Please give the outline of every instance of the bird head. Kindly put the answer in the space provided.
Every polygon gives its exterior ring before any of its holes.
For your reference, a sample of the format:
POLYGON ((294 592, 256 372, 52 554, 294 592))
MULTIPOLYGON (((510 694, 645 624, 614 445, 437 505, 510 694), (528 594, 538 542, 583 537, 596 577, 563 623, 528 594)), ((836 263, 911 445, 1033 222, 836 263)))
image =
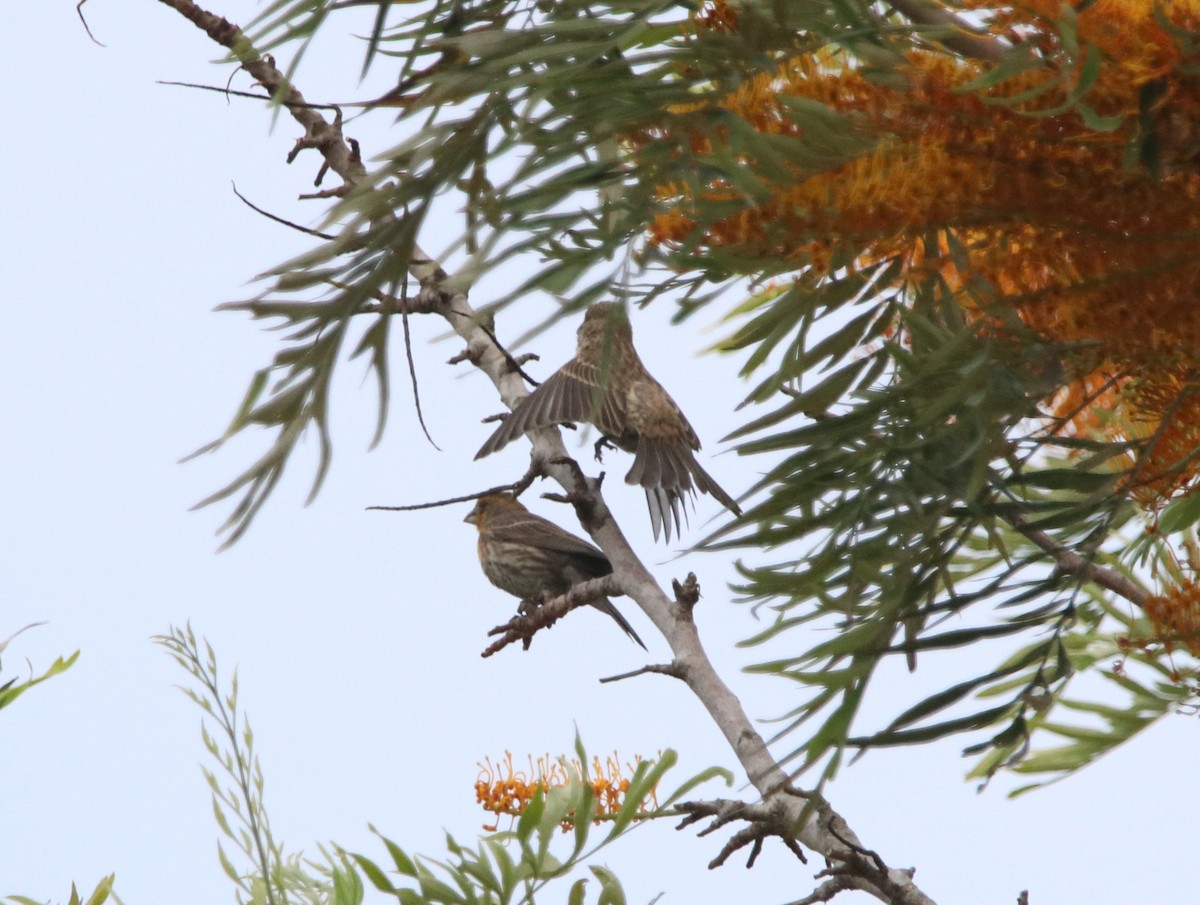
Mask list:
POLYGON ((615 302, 601 302, 590 305, 577 332, 578 344, 577 357, 596 363, 609 360, 615 352, 619 359, 613 363, 620 367, 623 363, 620 359, 625 349, 632 350, 632 329, 624 306, 615 302))
POLYGON ((466 523, 482 528, 488 517, 496 512, 505 510, 514 511, 526 511, 524 506, 509 494, 501 493, 491 493, 478 498, 474 507, 463 520, 466 523))

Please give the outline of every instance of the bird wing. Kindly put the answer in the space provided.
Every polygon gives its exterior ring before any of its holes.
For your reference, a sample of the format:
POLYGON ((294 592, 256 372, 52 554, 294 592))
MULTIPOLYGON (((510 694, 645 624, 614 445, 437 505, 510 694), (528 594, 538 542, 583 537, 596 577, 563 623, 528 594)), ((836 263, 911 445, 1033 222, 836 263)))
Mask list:
POLYGON ((565 530, 554 523, 526 510, 519 512, 505 512, 490 519, 487 524, 490 529, 502 532, 506 541, 584 557, 594 563, 595 577, 611 572, 611 566, 603 552, 589 542, 565 530))
POLYGON ((476 455, 478 459, 495 452, 527 432, 564 422, 587 422, 595 425, 606 435, 618 437, 623 433, 624 416, 620 402, 613 393, 604 392, 598 368, 572 359, 527 397, 509 414, 476 455))

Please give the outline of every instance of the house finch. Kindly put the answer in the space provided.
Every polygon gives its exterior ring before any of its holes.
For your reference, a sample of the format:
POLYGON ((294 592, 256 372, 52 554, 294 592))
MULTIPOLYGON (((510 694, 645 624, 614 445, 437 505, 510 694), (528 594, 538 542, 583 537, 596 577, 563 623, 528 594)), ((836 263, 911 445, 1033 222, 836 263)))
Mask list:
POLYGON ((644 487, 655 539, 663 528, 669 544, 673 517, 677 533, 680 526, 680 501, 684 494, 710 493, 732 512, 742 514, 734 500, 704 471, 693 454, 701 448, 696 433, 666 390, 648 373, 633 347, 631 327, 623 309, 617 303, 598 303, 589 307, 579 329, 576 355, 518 405, 476 454, 477 459, 496 451, 524 433, 567 421, 592 423, 617 447, 636 455, 625 482, 644 487))
MULTIPOLYGON (((575 584, 613 573, 612 565, 603 552, 591 544, 528 510, 510 495, 496 493, 480 497, 464 521, 476 526, 478 533, 478 555, 484 574, 494 586, 524 600, 535 599, 542 595, 557 596, 566 593, 575 584)), ((645 645, 631 626, 606 597, 591 601, 591 605, 612 617, 631 638, 645 649, 645 645)))

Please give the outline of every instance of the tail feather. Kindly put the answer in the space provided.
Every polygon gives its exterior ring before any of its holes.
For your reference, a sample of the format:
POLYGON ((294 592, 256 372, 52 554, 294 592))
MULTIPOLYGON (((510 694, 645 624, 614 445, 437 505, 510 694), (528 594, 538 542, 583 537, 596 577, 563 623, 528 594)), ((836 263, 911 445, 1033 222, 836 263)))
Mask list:
POLYGON ((624 631, 629 637, 643 648, 643 650, 648 650, 642 640, 637 634, 630 624, 616 608, 608 598, 602 598, 598 600, 592 601, 591 605, 610 616, 624 631))
POLYGON ((673 520, 677 536, 682 534, 681 527, 687 520, 686 506, 682 502, 683 498, 677 493, 661 487, 644 487, 652 528, 653 536, 656 542, 661 532, 665 534, 665 542, 670 544, 673 520))
POLYGON ((673 520, 677 534, 686 516, 686 506, 681 505, 687 496, 699 491, 713 496, 730 511, 738 515, 742 514, 737 504, 702 467, 690 449, 678 442, 650 438, 639 436, 634 462, 625 479, 626 483, 644 487, 655 540, 663 533, 668 544, 671 539, 671 524, 673 520))
POLYGON ((693 477, 700 492, 710 494, 731 512, 738 516, 742 515, 742 510, 728 493, 722 489, 712 477, 704 470, 696 459, 692 457, 689 466, 693 477))

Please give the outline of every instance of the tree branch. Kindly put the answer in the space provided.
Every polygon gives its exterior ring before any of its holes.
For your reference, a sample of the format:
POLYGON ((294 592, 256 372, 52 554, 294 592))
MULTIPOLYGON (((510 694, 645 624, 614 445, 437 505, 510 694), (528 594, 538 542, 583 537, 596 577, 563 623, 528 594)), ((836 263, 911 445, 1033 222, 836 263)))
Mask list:
POLYGON ((1144 607, 1148 598, 1147 593, 1132 581, 1114 570, 1097 564, 1072 550, 1041 530, 1030 528, 1027 519, 1019 514, 1005 517, 1013 527, 1041 549, 1052 556, 1059 571, 1067 574, 1076 575, 1118 595, 1140 607, 1144 607))
POLYGON ((482 657, 489 657, 516 641, 521 641, 524 649, 528 650, 534 634, 540 630, 549 628, 569 612, 603 597, 618 596, 624 594, 615 575, 610 574, 575 585, 565 594, 543 601, 534 601, 531 608, 526 606, 530 601, 523 602, 520 614, 508 622, 489 631, 489 636, 501 635, 500 639, 492 644, 482 653, 482 657))
MULTIPOLYGON (((825 857, 840 880, 893 905, 932 905, 932 901, 912 881, 911 871, 889 869, 861 855, 863 848, 844 820, 823 801, 815 803, 787 794, 790 779, 771 754, 737 698, 717 673, 703 646, 687 598, 678 604, 664 593, 629 544, 605 504, 598 481, 586 477, 568 456, 558 429, 546 429, 532 435, 532 467, 544 470, 567 492, 585 528, 613 563, 615 583, 640 606, 666 639, 674 657, 674 666, 723 734, 762 799, 759 807, 768 808, 794 829, 793 839, 825 857)), ((340 115, 329 123, 284 77, 270 58, 259 54, 236 26, 186 0, 159 0, 180 13, 222 46, 291 113, 305 131, 292 154, 311 147, 322 155, 326 167, 339 175, 345 192, 363 182, 366 175, 360 156, 342 134, 340 115)), ((409 309, 439 314, 466 343, 466 357, 491 379, 504 403, 512 409, 528 392, 519 370, 484 325, 484 320, 467 304, 467 292, 434 261, 414 246, 408 269, 422 288, 409 309)))

